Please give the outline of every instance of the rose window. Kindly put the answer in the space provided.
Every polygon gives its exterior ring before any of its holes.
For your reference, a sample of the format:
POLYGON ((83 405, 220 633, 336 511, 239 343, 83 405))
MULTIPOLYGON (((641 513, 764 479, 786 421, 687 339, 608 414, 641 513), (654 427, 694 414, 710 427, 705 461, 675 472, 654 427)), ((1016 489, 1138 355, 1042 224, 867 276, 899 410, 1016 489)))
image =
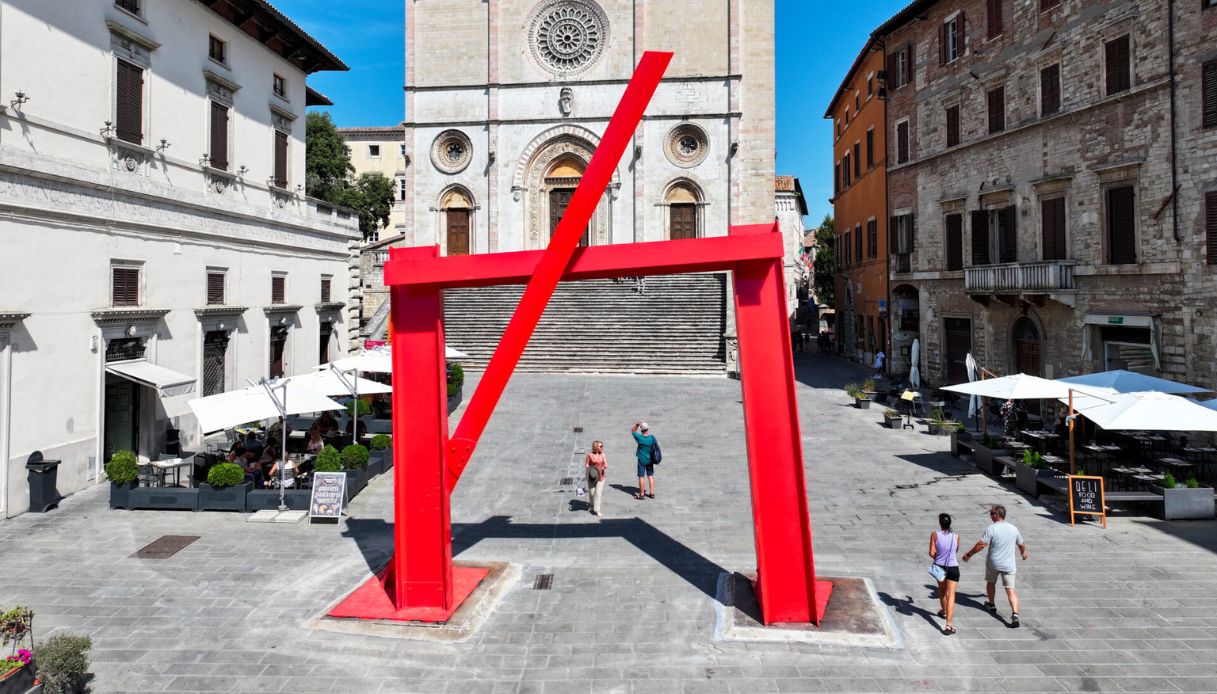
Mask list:
POLYGON ((566 75, 578 72, 590 66, 600 57, 607 39, 608 20, 599 6, 589 0, 552 0, 541 5, 533 12, 530 41, 533 55, 542 66, 557 74, 566 75))

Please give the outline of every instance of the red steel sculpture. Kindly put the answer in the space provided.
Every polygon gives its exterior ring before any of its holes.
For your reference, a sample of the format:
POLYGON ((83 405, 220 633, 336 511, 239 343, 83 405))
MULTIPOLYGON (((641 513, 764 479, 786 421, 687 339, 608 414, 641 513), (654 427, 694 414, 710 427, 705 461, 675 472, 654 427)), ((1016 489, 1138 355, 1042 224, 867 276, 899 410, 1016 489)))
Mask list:
POLYGON ((433 622, 446 621, 488 573, 488 568, 454 567, 451 552, 450 495, 470 459, 496 405, 559 281, 729 270, 733 273, 744 415, 757 559, 756 589, 764 623, 821 621, 833 585, 815 577, 782 266, 783 248, 777 224, 730 227, 729 236, 580 248, 576 247, 673 54, 646 51, 641 60, 546 250, 440 258, 438 247, 394 248, 384 270, 391 295, 394 394, 395 555, 383 573, 367 581, 328 613, 335 617, 433 622), (442 293, 445 288, 527 283, 522 297, 451 439, 448 435, 442 293))

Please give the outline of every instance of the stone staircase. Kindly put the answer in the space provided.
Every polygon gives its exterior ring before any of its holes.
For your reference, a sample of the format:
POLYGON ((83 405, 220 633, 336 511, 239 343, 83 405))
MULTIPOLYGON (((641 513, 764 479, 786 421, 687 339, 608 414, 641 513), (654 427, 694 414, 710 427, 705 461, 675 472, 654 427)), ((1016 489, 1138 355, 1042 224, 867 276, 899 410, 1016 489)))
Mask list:
MULTIPOLYGON (((637 280, 593 280, 559 284, 523 355, 517 370, 539 372, 722 374, 726 371, 722 336, 725 322, 726 277, 721 273, 647 277, 640 292, 637 280)), ((472 356, 462 363, 468 368, 483 369, 489 360, 524 290, 521 285, 445 290, 445 335, 447 344, 472 356)))

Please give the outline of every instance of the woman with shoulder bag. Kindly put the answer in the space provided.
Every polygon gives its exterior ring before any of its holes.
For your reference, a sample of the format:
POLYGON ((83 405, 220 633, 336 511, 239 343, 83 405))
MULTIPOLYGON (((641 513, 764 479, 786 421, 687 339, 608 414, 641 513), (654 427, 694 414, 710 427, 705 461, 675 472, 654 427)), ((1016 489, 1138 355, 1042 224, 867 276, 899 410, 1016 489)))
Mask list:
POLYGON ((933 561, 928 571, 937 582, 941 608, 937 615, 947 620, 943 632, 947 635, 955 634, 956 630, 952 623, 955 604, 955 596, 960 574, 957 553, 959 545, 959 535, 951 531, 952 517, 946 513, 939 513, 940 530, 933 532, 930 539, 929 554, 933 561))
POLYGON ((592 450, 585 456, 585 472, 589 495, 589 511, 597 516, 601 516, 600 508, 607 466, 605 456, 603 452, 603 441, 595 440, 592 444, 592 450))

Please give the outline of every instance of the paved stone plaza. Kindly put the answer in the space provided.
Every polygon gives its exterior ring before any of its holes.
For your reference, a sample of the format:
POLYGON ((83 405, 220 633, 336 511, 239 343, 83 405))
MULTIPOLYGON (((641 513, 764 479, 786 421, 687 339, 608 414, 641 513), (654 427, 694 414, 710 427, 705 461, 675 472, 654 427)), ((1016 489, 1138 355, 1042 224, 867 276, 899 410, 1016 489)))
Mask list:
POLYGON ((240 514, 107 510, 104 486, 75 495, 48 515, 27 514, 0 524, 0 605, 29 604, 39 638, 64 629, 93 636, 93 691, 390 692, 524 692, 591 693, 895 691, 1217 691, 1217 523, 1113 518, 1105 531, 1094 525, 1071 528, 1067 519, 945 454, 948 439, 880 428, 881 411, 853 409, 838 386, 863 375, 853 366, 819 355, 796 355, 817 564, 820 574, 868 577, 892 612, 901 645, 889 649, 715 640, 715 592, 721 573, 755 569, 738 382, 722 378, 683 378, 516 375, 453 499, 455 552, 460 559, 514 562, 521 575, 480 630, 462 643, 442 643, 342 634, 306 628, 305 624, 387 560, 391 549, 390 478, 381 476, 354 503, 341 526, 247 524, 240 514), (963 567, 955 637, 942 636, 927 566, 927 540, 940 510, 953 513, 965 549, 980 536, 988 503, 1004 503, 1028 542, 1030 560, 1019 566, 1022 629, 982 611, 983 562, 963 567), (638 418, 650 422, 664 449, 656 500, 635 501, 630 426, 638 418), (603 520, 594 519, 563 478, 576 476, 592 438, 605 439, 609 470, 603 520), (196 534, 202 538, 166 561, 129 558, 137 549, 167 534, 196 534), (533 590, 538 574, 554 574, 551 590, 533 590))

